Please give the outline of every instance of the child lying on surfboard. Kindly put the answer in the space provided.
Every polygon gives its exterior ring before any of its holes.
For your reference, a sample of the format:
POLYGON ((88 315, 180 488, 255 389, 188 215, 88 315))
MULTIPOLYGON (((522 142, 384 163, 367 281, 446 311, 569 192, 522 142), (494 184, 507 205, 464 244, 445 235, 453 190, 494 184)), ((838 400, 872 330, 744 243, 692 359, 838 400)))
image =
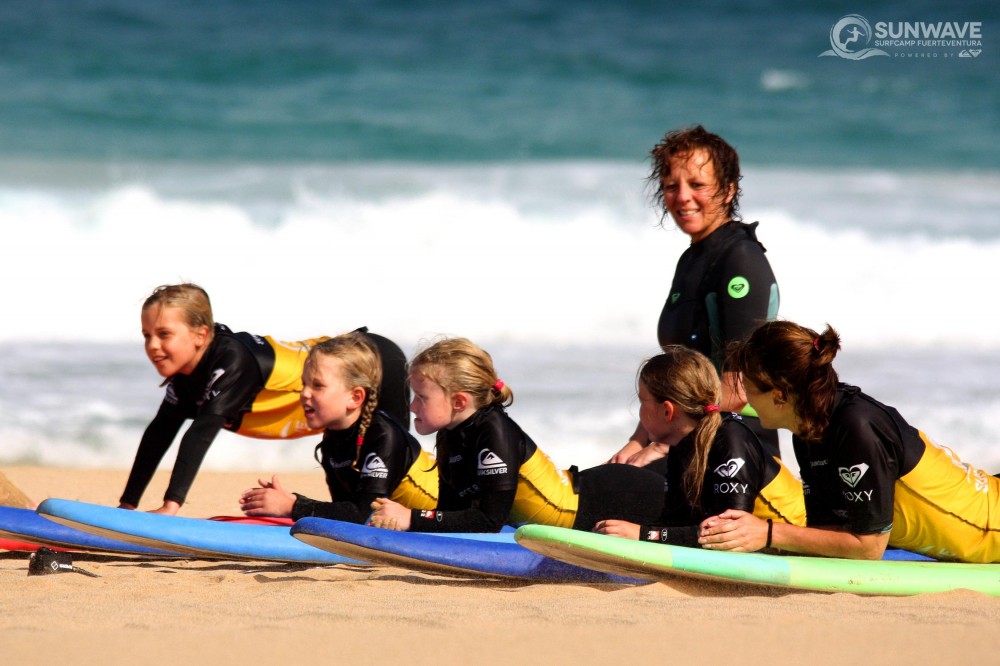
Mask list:
POLYGON ((766 520, 804 525, 805 511, 801 484, 778 458, 772 456, 739 414, 720 412, 717 402, 721 395, 720 381, 709 359, 699 352, 680 345, 666 345, 660 354, 644 362, 638 373, 639 420, 651 442, 629 458, 629 463, 658 471, 666 476, 666 495, 663 512, 654 523, 640 525, 633 522, 609 519, 600 521, 595 527, 596 532, 628 538, 697 547, 700 520, 728 509, 738 509, 753 513, 766 520))
POLYGON ((505 411, 513 400, 512 390, 498 377, 490 355, 465 338, 441 339, 418 354, 410 363, 409 380, 414 396, 411 408, 418 434, 437 433, 437 467, 441 499, 433 510, 411 510, 390 499, 376 499, 372 504, 372 526, 423 532, 497 532, 506 524, 536 523, 590 530, 599 519, 613 517, 648 523, 660 514, 663 500, 663 476, 628 465, 604 465, 581 472, 560 470, 505 411))
POLYGON ((275 474, 270 481, 259 480, 260 487, 245 490, 239 501, 244 514, 251 516, 269 516, 299 518, 311 516, 361 523, 369 516, 371 503, 377 498, 388 497, 406 506, 421 509, 434 507, 437 502, 437 477, 433 469, 434 462, 409 432, 393 418, 377 408, 382 372, 378 351, 367 335, 353 331, 316 344, 309 352, 303 369, 301 402, 308 426, 325 434, 314 452, 325 473, 332 501, 320 501, 286 491, 275 474))

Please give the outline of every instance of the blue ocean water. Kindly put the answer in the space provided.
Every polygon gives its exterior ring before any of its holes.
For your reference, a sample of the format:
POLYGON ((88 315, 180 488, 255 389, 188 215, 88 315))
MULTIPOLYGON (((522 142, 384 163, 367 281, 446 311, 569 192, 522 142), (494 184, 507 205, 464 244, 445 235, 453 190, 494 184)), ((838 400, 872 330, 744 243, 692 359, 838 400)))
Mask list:
MULTIPOLYGON (((487 347, 518 397, 511 413, 560 464, 593 464, 618 448, 635 421, 634 372, 641 359, 655 352, 655 321, 686 238, 653 211, 645 185, 647 150, 669 129, 700 122, 738 147, 744 168, 742 212, 759 227, 782 290, 782 316, 819 328, 830 321, 845 337, 840 371, 977 465, 1000 470, 1000 428, 989 416, 1000 404, 1000 345, 990 304, 1000 242, 1000 7, 991 2, 759 2, 716 0, 680 8, 668 2, 513 0, 476 4, 453 0, 340 2, 232 0, 139 3, 126 0, 11 0, 0 7, 0 279, 6 287, 0 343, 0 462, 125 466, 160 399, 159 379, 143 356, 138 333, 138 306, 156 284, 194 279, 210 290, 220 322, 290 340, 367 325, 394 338, 409 352, 438 334, 467 335, 487 347), (979 25, 981 44, 886 46, 887 55, 857 61, 830 56, 832 27, 848 13, 879 23, 979 25)), ((210 451, 207 467, 261 469, 311 466, 311 442, 278 445, 225 437, 210 451)))
POLYGON ((728 138, 757 164, 995 169, 998 137, 998 6, 992 2, 867 2, 855 7, 829 2, 711 0, 703 3, 518 0, 472 3, 455 0, 356 0, 347 2, 235 0, 140 3, 129 0, 10 0, 0 10, 0 145, 5 155, 108 160, 397 161, 433 162, 562 159, 639 159, 668 128, 700 121, 728 138), (829 30, 842 15, 858 11, 871 21, 976 22, 983 24, 982 53, 975 58, 942 57, 961 49, 923 49, 936 58, 884 58, 855 62, 818 56, 830 47, 829 30))

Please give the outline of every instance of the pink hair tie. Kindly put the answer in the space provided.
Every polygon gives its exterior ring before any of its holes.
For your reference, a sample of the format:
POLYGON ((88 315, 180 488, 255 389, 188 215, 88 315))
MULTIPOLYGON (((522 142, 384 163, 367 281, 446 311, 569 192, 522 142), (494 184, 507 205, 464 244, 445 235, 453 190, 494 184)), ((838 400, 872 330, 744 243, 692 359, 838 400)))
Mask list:
POLYGON ((498 378, 495 384, 494 384, 492 388, 497 391, 499 392, 503 389, 505 385, 503 381, 499 379, 498 378))
POLYGON ((714 412, 719 412, 720 410, 719 406, 714 404, 709 404, 704 409, 705 414, 710 414, 714 412))
POLYGON ((819 344, 820 340, 818 337, 813 339, 812 344, 815 350, 819 351, 819 344))

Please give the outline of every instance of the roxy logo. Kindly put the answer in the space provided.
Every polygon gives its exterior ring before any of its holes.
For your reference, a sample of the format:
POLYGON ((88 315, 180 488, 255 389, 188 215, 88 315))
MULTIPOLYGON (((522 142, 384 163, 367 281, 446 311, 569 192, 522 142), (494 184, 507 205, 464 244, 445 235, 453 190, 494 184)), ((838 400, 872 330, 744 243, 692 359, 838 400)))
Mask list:
POLYGON ((477 470, 478 475, 498 475, 507 473, 507 464, 497 455, 488 449, 483 449, 479 452, 477 470))
POLYGON ((860 463, 849 468, 845 467, 839 467, 838 472, 841 478, 846 484, 852 488, 855 488, 863 477, 869 468, 868 464, 860 463))
POLYGON ((830 31, 830 41, 831 49, 821 53, 818 57, 835 56, 850 60, 860 60, 875 56, 890 56, 883 50, 868 47, 873 37, 873 33, 870 23, 862 16, 855 14, 851 14, 843 17, 834 24, 830 31))
POLYGON ((387 478, 387 468, 385 464, 377 454, 373 452, 367 455, 361 469, 361 475, 376 478, 387 478))
POLYGON ((744 458, 734 458, 715 468, 715 473, 720 476, 726 478, 731 478, 735 476, 745 464, 744 458))
POLYGON ((727 292, 730 297, 734 299, 741 299, 748 295, 750 291, 750 285, 748 280, 742 276, 736 276, 728 283, 727 292))

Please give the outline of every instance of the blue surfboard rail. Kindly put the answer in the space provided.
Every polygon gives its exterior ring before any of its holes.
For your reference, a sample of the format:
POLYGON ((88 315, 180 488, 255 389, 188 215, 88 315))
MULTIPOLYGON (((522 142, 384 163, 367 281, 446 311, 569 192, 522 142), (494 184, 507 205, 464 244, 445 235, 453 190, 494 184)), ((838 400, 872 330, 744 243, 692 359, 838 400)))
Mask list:
POLYGON ((321 518, 302 518, 291 527, 291 535, 314 545, 344 555, 362 557, 368 561, 435 573, 450 572, 481 576, 537 580, 627 584, 645 583, 649 580, 603 573, 569 564, 537 554, 515 543, 512 532, 497 534, 447 534, 400 532, 321 518))
POLYGON ((82 531, 139 545, 162 548, 191 557, 214 559, 241 559, 304 563, 321 565, 336 564, 360 565, 364 563, 312 547, 291 536, 288 527, 250 524, 155 514, 62 499, 53 498, 42 501, 37 510, 40 515, 82 531))
POLYGON ((43 546, 81 551, 164 557, 180 557, 179 553, 132 544, 127 542, 96 535, 52 521, 32 510, 12 507, 0 507, 0 535, 13 540, 43 546))

